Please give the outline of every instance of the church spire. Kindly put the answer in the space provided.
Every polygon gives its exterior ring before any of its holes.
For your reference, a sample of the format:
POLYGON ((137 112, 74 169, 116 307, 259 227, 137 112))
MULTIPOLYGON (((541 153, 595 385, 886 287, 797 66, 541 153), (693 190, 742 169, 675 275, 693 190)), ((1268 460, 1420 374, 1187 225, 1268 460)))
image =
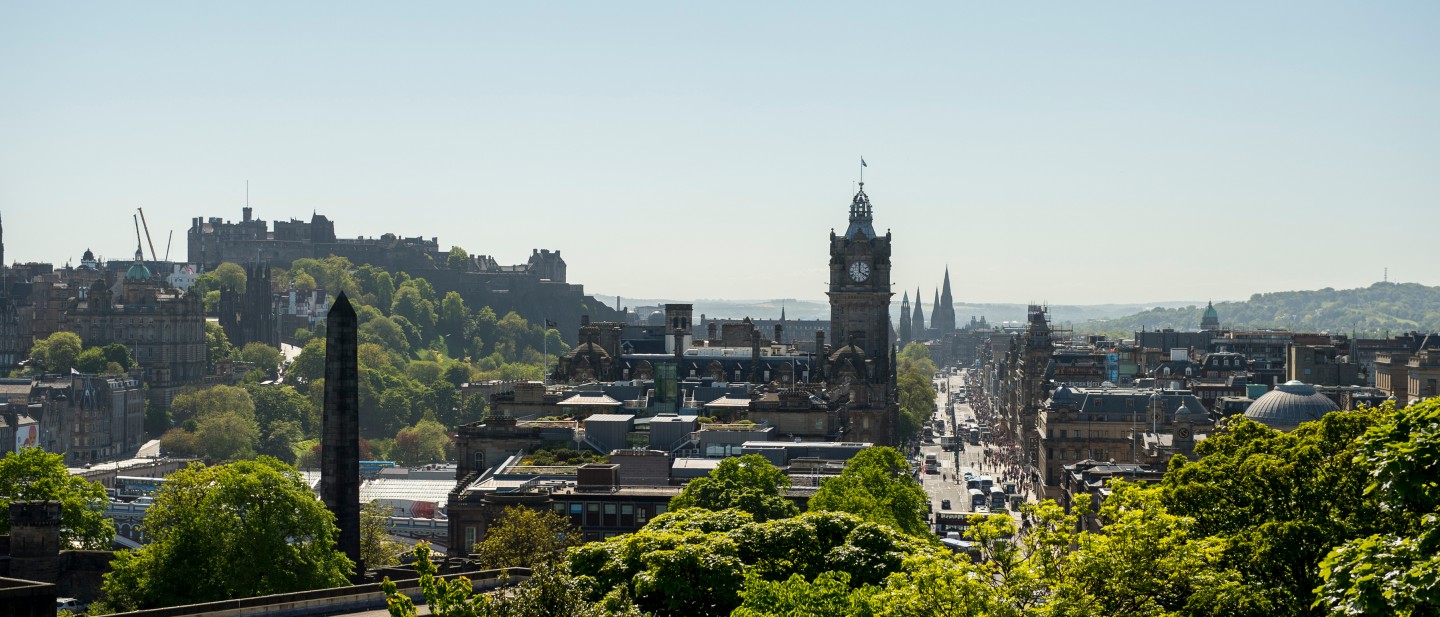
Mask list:
POLYGON ((898 336, 901 346, 906 345, 911 342, 913 330, 909 299, 907 290, 902 297, 902 303, 900 311, 900 319, 898 336))
POLYGON ((912 334, 915 340, 924 340, 926 329, 921 297, 918 287, 912 318, 912 334))

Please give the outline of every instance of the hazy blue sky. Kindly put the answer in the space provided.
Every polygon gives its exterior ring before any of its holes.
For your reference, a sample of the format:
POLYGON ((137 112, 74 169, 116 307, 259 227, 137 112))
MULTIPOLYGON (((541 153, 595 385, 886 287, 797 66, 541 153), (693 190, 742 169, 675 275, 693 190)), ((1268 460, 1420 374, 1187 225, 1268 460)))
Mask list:
POLYGON ((75 261, 84 249, 126 260, 135 248, 130 213, 144 206, 160 251, 173 229, 172 257, 185 257, 185 233, 193 216, 239 217, 248 178, 256 216, 273 220, 327 213, 341 235, 426 235, 516 264, 540 246, 564 251, 571 280, 596 293, 679 298, 823 298, 829 228, 842 228, 862 153, 878 228, 893 230, 896 292, 924 285, 926 301, 948 262, 958 301, 1088 303, 1244 297, 1259 291, 1369 285, 1389 266, 1392 279, 1440 285, 1440 257, 1430 244, 1440 216, 1440 2, 981 3, 414 3, 6 2, 0 3, 0 201, 8 260, 75 261))

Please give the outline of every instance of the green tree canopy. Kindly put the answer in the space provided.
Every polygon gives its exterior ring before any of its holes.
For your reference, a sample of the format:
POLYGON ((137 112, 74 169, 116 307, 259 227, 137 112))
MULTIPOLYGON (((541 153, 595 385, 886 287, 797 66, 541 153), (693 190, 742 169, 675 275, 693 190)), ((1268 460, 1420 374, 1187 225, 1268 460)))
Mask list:
POLYGON ((394 448, 391 454, 396 461, 404 465, 419 465, 442 462, 448 459, 447 453, 450 448, 450 440, 445 427, 435 420, 423 419, 415 425, 402 429, 396 434, 394 448))
POLYGON ((100 550, 108 548, 115 534, 113 522, 103 515, 107 497, 102 485, 70 474, 61 455, 48 453, 38 448, 25 448, 17 452, 6 453, 0 460, 0 512, 6 513, 0 520, 0 534, 9 533, 10 523, 8 514, 11 501, 56 500, 62 503, 61 539, 66 545, 75 544, 87 549, 100 550))
POLYGON ((336 529, 333 515, 318 501, 294 469, 267 456, 254 460, 209 467, 196 463, 168 477, 165 487, 158 492, 142 526, 152 542, 140 549, 118 553, 102 585, 109 609, 119 611, 196 603, 345 585, 355 565, 335 548, 336 529))
POLYGON ((458 246, 452 246, 447 256, 446 266, 450 269, 464 271, 469 269, 469 255, 464 249, 458 246))
POLYGON ((580 543, 579 530, 572 525, 567 517, 552 510, 536 510, 521 506, 508 506, 487 531, 483 540, 473 546, 473 553, 484 568, 531 567, 556 562, 564 558, 567 549, 580 543))
POLYGON ((59 373, 68 373, 82 352, 82 343, 80 337, 74 333, 61 331, 35 342, 30 350, 30 358, 35 364, 35 368, 42 372, 59 373))
POLYGON ((197 421, 207 416, 229 412, 237 413, 254 421, 255 405, 246 389, 237 386, 217 385, 202 389, 183 392, 175 397, 171 405, 171 412, 178 424, 193 419, 197 421))
POLYGON ((758 521, 762 521, 793 516, 798 511, 795 505, 780 494, 790 485, 789 477, 760 455, 750 455, 726 458, 708 476, 692 480, 670 503, 670 508, 675 510, 695 507, 716 511, 734 508, 750 513, 758 521))
POLYGON ((912 477, 910 465, 899 451, 889 447, 872 447, 862 451, 850 459, 839 476, 825 479, 809 503, 810 510, 847 512, 858 516, 864 520, 888 526, 913 536, 928 538, 932 535, 925 517, 928 496, 912 477))
POLYGON ((260 370, 268 372, 276 371, 282 358, 280 350, 260 342, 250 342, 240 349, 237 354, 239 360, 250 363, 260 370))

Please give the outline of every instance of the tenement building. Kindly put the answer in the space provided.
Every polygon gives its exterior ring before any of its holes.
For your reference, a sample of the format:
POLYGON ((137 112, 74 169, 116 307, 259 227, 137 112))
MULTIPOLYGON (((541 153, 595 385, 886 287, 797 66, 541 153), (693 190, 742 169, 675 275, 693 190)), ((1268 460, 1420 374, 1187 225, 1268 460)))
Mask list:
POLYGON ((112 285, 104 278, 97 278, 82 295, 70 298, 69 305, 62 318, 62 329, 74 332, 89 346, 100 346, 119 342, 129 347, 150 391, 150 400, 167 407, 183 386, 203 380, 206 373, 206 352, 203 313, 199 296, 185 293, 154 277, 137 249, 135 261, 120 281, 112 285))

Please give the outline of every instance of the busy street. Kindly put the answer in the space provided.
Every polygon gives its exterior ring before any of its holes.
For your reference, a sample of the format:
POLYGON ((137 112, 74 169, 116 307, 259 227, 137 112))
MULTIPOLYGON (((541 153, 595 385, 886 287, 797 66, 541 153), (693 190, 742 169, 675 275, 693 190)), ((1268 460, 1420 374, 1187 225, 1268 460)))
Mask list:
POLYGON ((1019 451, 1006 436, 991 431, 996 422, 982 401, 969 398, 965 371, 937 373, 934 383, 937 394, 935 412, 925 430, 921 445, 915 453, 919 479, 930 500, 932 526, 943 537, 965 527, 964 520, 967 514, 1007 513, 1015 517, 1018 526, 1022 521, 1019 504, 1035 502, 1035 493, 1021 467, 1019 451))

